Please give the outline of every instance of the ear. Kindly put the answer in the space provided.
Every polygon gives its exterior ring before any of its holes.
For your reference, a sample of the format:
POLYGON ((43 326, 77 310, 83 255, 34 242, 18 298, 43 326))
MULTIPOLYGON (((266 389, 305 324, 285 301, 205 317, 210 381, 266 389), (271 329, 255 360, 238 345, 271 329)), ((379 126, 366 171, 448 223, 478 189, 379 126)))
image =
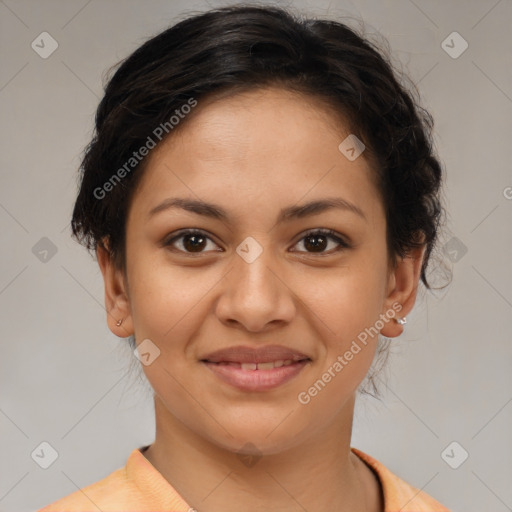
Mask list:
POLYGON ((107 314, 107 323, 110 329, 116 336, 124 338, 131 336, 134 332, 130 305, 124 273, 115 266, 113 259, 105 244, 103 248, 99 243, 96 249, 96 256, 103 276, 105 289, 105 306, 107 314), (121 325, 116 324, 122 319, 121 325))
POLYGON ((420 247, 414 249, 404 258, 399 258, 394 268, 390 271, 383 313, 386 311, 396 311, 395 315, 391 321, 387 322, 381 331, 382 335, 390 338, 399 336, 403 332, 404 326, 395 321, 396 318, 404 317, 412 310, 416 300, 421 268, 426 248, 426 243, 420 247))

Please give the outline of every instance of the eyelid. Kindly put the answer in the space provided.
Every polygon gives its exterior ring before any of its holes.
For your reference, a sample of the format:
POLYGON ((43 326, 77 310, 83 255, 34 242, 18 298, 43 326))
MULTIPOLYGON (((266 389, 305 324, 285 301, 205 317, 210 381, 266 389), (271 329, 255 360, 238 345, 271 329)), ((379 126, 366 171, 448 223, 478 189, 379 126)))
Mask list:
POLYGON ((292 251, 303 253, 309 255, 315 255, 315 254, 320 256, 333 254, 338 252, 343 249, 348 249, 352 247, 352 243, 347 238, 347 237, 331 229, 325 228, 312 228, 300 234, 298 239, 294 246, 307 237, 317 234, 323 235, 333 240, 338 244, 338 248, 327 252, 322 252, 318 253, 303 251, 292 251))
MULTIPOLYGON (((186 235, 198 235, 203 236, 217 245, 220 245, 215 241, 215 237, 208 232, 202 229, 196 228, 185 228, 175 232, 170 236, 164 238, 161 245, 164 247, 172 246, 174 242, 186 235)), ((176 249, 176 252, 192 255, 197 254, 204 254, 211 251, 206 251, 197 253, 187 252, 176 249)))
MULTIPOLYGON (((347 249, 352 247, 352 243, 344 236, 331 229, 323 228, 312 228, 300 234, 297 240, 293 245, 294 246, 307 237, 316 234, 324 235, 334 241, 338 244, 338 248, 330 251, 317 253, 304 251, 291 251, 311 255, 317 255, 321 256, 336 253, 343 249, 347 249)), ((185 228, 172 234, 172 237, 168 237, 163 240, 162 245, 164 247, 172 246, 175 241, 186 235, 201 235, 218 245, 215 241, 213 235, 202 229, 196 228, 185 228)), ((183 251, 179 249, 173 248, 176 252, 188 255, 198 255, 205 254, 212 251, 205 251, 196 253, 183 251)))

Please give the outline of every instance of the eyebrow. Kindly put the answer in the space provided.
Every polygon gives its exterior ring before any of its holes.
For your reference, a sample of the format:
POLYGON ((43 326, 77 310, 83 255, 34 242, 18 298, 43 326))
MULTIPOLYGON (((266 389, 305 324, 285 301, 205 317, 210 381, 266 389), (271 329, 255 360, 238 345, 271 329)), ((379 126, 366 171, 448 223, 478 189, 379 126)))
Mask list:
MULTIPOLYGON (((301 205, 295 205, 284 208, 280 211, 277 221, 278 224, 295 219, 302 218, 322 213, 331 209, 341 209, 355 214, 367 221, 366 215, 358 206, 342 198, 336 197, 315 200, 301 205)), ((174 208, 179 208, 200 215, 216 219, 228 223, 230 218, 228 212, 218 205, 199 200, 184 198, 168 198, 161 203, 150 210, 148 219, 159 213, 174 208)))

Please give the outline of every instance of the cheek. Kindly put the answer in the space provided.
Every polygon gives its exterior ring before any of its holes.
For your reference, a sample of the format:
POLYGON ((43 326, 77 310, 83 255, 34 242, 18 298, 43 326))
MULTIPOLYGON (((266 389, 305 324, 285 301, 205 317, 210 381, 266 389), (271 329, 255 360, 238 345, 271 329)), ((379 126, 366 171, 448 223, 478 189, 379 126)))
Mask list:
POLYGON ((165 255, 155 258, 134 255, 128 278, 130 283, 130 303, 137 339, 152 338, 163 347, 170 344, 166 343, 170 339, 178 343, 185 333, 190 334, 205 303, 205 299, 218 280, 216 273, 208 272, 199 268, 174 266, 165 261, 165 255))
POLYGON ((322 343, 318 343, 320 360, 311 383, 321 380, 311 394, 322 394, 324 400, 332 400, 339 403, 343 402, 343 396, 354 391, 364 378, 374 358, 377 346, 379 328, 376 324, 380 317, 383 296, 379 293, 383 286, 382 271, 377 261, 369 262, 355 263, 324 275, 318 274, 314 277, 305 273, 296 287, 297 294, 305 303, 304 309, 309 325, 314 325, 316 330, 315 335, 322 343), (324 384, 330 391, 323 391, 324 384))
POLYGON ((384 266, 380 267, 377 261, 354 261, 345 266, 320 272, 304 271, 295 280, 293 291, 305 305, 304 312, 313 320, 319 321, 323 327, 322 331, 329 335, 342 344, 349 338, 357 335, 361 330, 374 324, 378 318, 382 308, 383 296, 382 292, 385 282, 383 278, 384 266))
POLYGON ((326 279, 315 287, 316 292, 310 294, 307 306, 310 326, 315 324, 318 341, 319 359, 313 367, 314 371, 306 384, 300 389, 296 398, 300 405, 306 407, 311 418, 322 418, 322 422, 327 422, 335 418, 344 408, 366 376, 375 356, 378 339, 378 332, 375 328, 375 324, 379 317, 381 304, 376 298, 371 286, 361 286, 361 279, 347 273, 344 277, 326 279))

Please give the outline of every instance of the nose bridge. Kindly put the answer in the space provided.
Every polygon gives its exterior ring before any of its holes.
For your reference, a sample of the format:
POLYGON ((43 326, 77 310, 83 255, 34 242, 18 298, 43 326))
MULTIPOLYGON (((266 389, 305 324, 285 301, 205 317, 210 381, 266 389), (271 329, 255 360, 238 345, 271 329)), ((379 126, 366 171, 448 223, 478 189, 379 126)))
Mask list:
MULTIPOLYGON (((273 307, 272 303, 276 296, 276 285, 275 281, 276 277, 270 269, 275 266, 273 252, 267 243, 265 247, 249 236, 236 248, 237 256, 234 263, 235 267, 233 277, 234 283, 232 283, 234 295, 239 301, 256 306, 256 303, 261 300, 269 308, 273 307)), ((260 304, 260 309, 264 304, 260 304)))
POLYGON ((242 296, 250 297, 255 295, 269 293, 274 286, 275 275, 269 270, 276 265, 272 263, 273 258, 270 249, 266 249, 253 260, 249 261, 240 256, 235 265, 235 269, 237 276, 237 281, 236 291, 242 296))
POLYGON ((249 236, 237 247, 232 269, 226 277, 226 284, 217 306, 217 313, 223 321, 236 321, 244 326, 249 330, 259 330, 269 323, 277 320, 290 321, 294 312, 294 302, 289 289, 279 278, 279 261, 274 256, 274 250, 264 246, 249 236))

